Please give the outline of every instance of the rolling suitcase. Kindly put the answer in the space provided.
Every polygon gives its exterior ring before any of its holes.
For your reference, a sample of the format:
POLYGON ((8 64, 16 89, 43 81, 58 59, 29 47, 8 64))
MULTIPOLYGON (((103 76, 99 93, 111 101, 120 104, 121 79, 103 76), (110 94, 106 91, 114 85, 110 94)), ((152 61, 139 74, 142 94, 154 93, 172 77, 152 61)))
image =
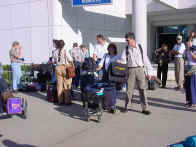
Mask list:
POLYGON ((49 85, 47 91, 47 100, 52 103, 57 103, 58 102, 57 97, 57 89, 55 85, 49 85))
POLYGON ((110 110, 111 109, 115 109, 116 101, 117 93, 116 92, 116 88, 113 86, 107 86, 109 87, 105 87, 104 90, 104 107, 110 110))

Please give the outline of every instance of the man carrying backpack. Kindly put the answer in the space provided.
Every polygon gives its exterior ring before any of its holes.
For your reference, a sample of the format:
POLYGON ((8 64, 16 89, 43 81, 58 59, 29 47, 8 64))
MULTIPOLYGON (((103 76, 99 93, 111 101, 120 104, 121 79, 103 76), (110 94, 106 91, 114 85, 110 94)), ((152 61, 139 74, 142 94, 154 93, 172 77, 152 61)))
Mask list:
POLYGON ((139 93, 142 109, 142 113, 146 115, 148 115, 151 113, 148 109, 147 94, 146 88, 147 90, 147 84, 146 79, 150 80, 151 78, 152 73, 153 69, 147 55, 143 54, 143 51, 141 45, 136 43, 134 33, 130 33, 130 32, 125 35, 126 42, 127 40, 128 45, 126 48, 122 53, 120 62, 125 63, 127 64, 128 68, 128 73, 129 77, 127 83, 127 92, 128 100, 126 104, 125 108, 126 112, 127 110, 128 101, 130 100, 132 103, 132 98, 134 91, 135 85, 137 84, 139 89, 139 93))

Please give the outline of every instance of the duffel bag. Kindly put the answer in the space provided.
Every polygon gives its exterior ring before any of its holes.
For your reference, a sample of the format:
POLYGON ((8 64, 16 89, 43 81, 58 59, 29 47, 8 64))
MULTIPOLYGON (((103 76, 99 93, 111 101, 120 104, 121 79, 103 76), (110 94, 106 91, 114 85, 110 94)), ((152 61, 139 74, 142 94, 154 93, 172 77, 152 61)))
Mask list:
POLYGON ((126 64, 116 63, 118 62, 114 62, 110 63, 108 71, 108 80, 111 82, 122 83, 126 83, 128 79, 128 69, 126 64))

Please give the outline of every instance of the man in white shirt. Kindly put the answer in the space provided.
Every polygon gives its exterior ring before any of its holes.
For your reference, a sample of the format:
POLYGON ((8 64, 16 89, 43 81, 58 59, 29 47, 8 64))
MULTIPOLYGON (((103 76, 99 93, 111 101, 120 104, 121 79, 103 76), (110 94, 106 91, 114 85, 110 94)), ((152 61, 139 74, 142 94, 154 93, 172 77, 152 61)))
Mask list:
MULTIPOLYGON (((129 76, 127 83, 127 94, 128 98, 132 103, 132 98, 134 91, 135 85, 137 84, 139 89, 141 105, 142 107, 142 113, 148 115, 151 113, 148 109, 147 95, 146 88, 147 90, 146 78, 149 79, 150 79, 153 71, 153 69, 147 55, 143 54, 143 51, 141 45, 137 44, 135 40, 135 36, 134 33, 130 33, 130 32, 125 35, 126 42, 127 40, 128 46, 123 51, 121 55, 121 59, 120 62, 123 63, 127 64, 128 68, 129 76), (146 72, 145 74, 145 70, 146 68, 146 72)), ((127 108, 128 102, 127 102, 125 107, 127 112, 127 108)))
MULTIPOLYGON (((98 36, 97 34, 97 43, 99 43, 95 46, 93 54, 93 59, 96 61, 97 65, 98 65, 106 53, 108 53, 108 50, 107 49, 109 44, 105 41, 105 39, 103 35, 99 34, 98 36)), ((98 79, 102 79, 103 75, 103 70, 100 70, 98 73, 98 79)))
POLYGON ((95 46, 93 54, 93 58, 94 60, 99 62, 102 58, 103 58, 104 54, 108 52, 107 49, 109 44, 105 41, 105 39, 103 35, 99 34, 98 36, 97 34, 97 43, 99 43, 95 46))
POLYGON ((184 74, 184 62, 183 55, 186 48, 184 43, 182 43, 182 36, 178 35, 176 39, 177 39, 177 44, 175 44, 174 48, 173 46, 173 50, 175 53, 175 77, 177 85, 176 89, 178 90, 182 88, 183 88, 184 74))

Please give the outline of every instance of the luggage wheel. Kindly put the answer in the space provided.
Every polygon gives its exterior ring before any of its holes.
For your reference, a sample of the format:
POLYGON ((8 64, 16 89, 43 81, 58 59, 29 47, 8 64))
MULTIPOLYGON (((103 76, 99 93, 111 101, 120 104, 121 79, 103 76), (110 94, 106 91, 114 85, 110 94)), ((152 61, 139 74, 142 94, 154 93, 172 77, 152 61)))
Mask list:
POLYGON ((89 112, 88 107, 88 102, 86 102, 84 103, 85 113, 86 121, 89 122, 90 120, 89 112))
POLYGON ((27 105, 28 107, 27 99, 26 101, 23 97, 22 100, 22 117, 25 119, 27 119, 27 105))
POLYGON ((98 119, 99 124, 101 121, 101 116, 103 115, 98 115, 97 117, 98 119))

